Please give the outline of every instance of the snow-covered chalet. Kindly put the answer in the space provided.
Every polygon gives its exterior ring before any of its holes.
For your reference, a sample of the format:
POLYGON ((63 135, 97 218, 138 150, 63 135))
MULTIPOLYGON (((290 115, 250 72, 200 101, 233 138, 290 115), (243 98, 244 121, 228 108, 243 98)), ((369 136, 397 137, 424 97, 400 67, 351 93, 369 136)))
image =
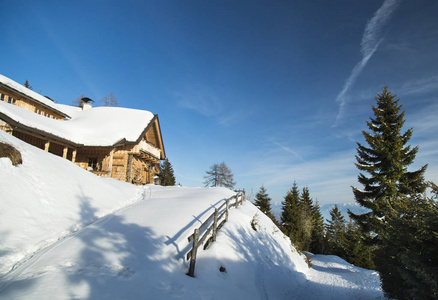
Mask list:
POLYGON ((50 99, 35 92, 0 74, 0 129, 7 132, 20 139, 41 149, 69 160, 81 167, 101 176, 105 176, 137 184, 155 183, 159 170, 160 160, 166 159, 158 116, 148 111, 115 107, 93 107, 85 98, 79 107, 59 104, 50 99))

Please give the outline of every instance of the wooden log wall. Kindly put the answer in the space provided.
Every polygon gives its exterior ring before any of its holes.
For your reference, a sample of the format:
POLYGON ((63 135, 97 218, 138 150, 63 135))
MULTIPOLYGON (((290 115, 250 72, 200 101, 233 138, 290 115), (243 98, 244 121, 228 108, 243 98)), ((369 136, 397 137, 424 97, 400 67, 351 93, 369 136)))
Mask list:
POLYGON ((3 101, 8 102, 9 98, 11 98, 15 99, 14 104, 27 110, 38 113, 39 114, 47 117, 56 119, 61 120, 63 120, 63 116, 51 109, 38 104, 33 101, 28 99, 17 93, 15 93, 6 89, 4 89, 0 88, 0 95, 5 95, 3 101))
POLYGON ((14 130, 12 135, 25 142, 32 145, 44 150, 45 148, 45 146, 46 140, 43 139, 35 136, 33 135, 26 134, 25 132, 17 131, 19 130, 14 130))

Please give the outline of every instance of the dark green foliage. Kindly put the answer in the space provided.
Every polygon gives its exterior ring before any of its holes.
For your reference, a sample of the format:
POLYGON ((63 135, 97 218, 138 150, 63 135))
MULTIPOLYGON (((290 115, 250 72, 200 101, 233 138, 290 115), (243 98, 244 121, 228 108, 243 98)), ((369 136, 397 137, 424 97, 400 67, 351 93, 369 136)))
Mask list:
POLYGON ((362 238, 362 236, 366 235, 356 223, 352 220, 349 221, 351 222, 347 225, 346 230, 344 244, 343 246, 345 259, 350 263, 356 266, 367 269, 375 269, 373 258, 373 251, 374 247, 367 245, 362 238))
POLYGON ((345 252, 344 247, 346 231, 346 222, 344 217, 339 210, 336 204, 330 211, 331 220, 327 220, 327 227, 326 225, 329 249, 329 253, 335 255, 345 258, 345 252))
POLYGON ((261 186, 259 191, 256 195, 255 200, 255 204, 263 213, 267 214, 267 215, 271 213, 271 208, 270 203, 271 199, 267 193, 266 188, 263 186, 261 186))
POLYGON ((408 172, 407 168, 413 161, 418 151, 418 147, 411 148, 407 143, 412 135, 412 129, 408 129, 405 133, 401 133, 404 122, 404 112, 399 113, 402 106, 398 104, 399 100, 393 100, 396 96, 391 94, 385 85, 382 93, 375 97, 378 106, 373 106, 375 117, 366 123, 371 132, 362 132, 369 147, 357 143, 356 167, 361 171, 368 173, 368 177, 361 172, 358 177, 358 181, 364 186, 364 190, 353 188, 355 199, 360 205, 371 210, 369 213, 358 215, 350 213, 350 217, 354 219, 366 231, 371 231, 375 233, 371 242, 378 245, 381 232, 385 229, 385 223, 382 219, 396 202, 401 200, 400 195, 413 195, 424 192, 425 186, 423 175, 426 169, 427 165, 414 172, 408 172))
POLYGON ((301 224, 301 235, 300 237, 302 250, 306 251, 310 251, 310 246, 312 237, 313 225, 313 218, 312 211, 313 201, 310 197, 310 193, 308 187, 304 187, 301 194, 299 198, 299 204, 298 206, 300 214, 301 224))
POLYGON ((174 186, 176 181, 175 179, 173 167, 169 161, 167 157, 160 165, 160 170, 161 170, 160 174, 161 184, 163 186, 174 186))
POLYGON ((300 213, 298 208, 300 199, 299 191, 296 182, 294 182, 293 186, 289 192, 286 195, 282 204, 281 227, 283 232, 288 236, 289 236, 292 242, 298 250, 301 250, 301 237, 302 233, 300 213))
POLYGON ((372 107, 376 118, 371 118, 371 122, 366 122, 371 133, 363 132, 368 148, 358 143, 356 167, 369 175, 359 174, 358 180, 364 187, 363 191, 353 187, 355 199, 361 205, 371 210, 369 213, 357 215, 349 212, 351 217, 357 222, 363 232, 361 239, 366 239, 370 245, 375 245, 374 258, 375 267, 379 271, 384 292, 389 298, 404 299, 438 299, 437 277, 438 259, 438 212, 436 199, 428 199, 422 194, 426 188, 424 175, 427 165, 414 172, 408 172, 407 167, 413 163, 419 147, 412 148, 407 144, 412 135, 412 129, 408 129, 404 134, 401 130, 404 124, 404 112, 400 112, 401 107, 385 86, 382 93, 376 97, 377 105, 372 107))
POLYGON ((381 275, 383 289, 388 297, 399 299, 438 299, 438 206, 437 201, 420 195, 413 197, 407 197, 398 203, 386 215, 387 231, 381 236, 382 244, 376 251, 376 268, 381 275))
POLYGON ((259 191, 256 195, 255 200, 255 205, 264 213, 276 224, 278 223, 271 211, 271 205, 270 203, 271 199, 267 193, 265 186, 261 186, 259 191))
POLYGON ((320 211, 320 207, 317 201, 312 207, 312 233, 310 247, 310 252, 317 254, 327 254, 328 249, 328 244, 327 239, 325 233, 325 228, 324 219, 320 211))
POLYGON ((325 236, 324 221, 318 204, 314 204, 307 187, 303 188, 301 195, 295 181, 292 187, 285 197, 282 203, 281 226, 283 232, 288 236, 289 236, 296 249, 300 251, 309 251, 315 253, 325 253, 327 246, 327 241, 325 236))

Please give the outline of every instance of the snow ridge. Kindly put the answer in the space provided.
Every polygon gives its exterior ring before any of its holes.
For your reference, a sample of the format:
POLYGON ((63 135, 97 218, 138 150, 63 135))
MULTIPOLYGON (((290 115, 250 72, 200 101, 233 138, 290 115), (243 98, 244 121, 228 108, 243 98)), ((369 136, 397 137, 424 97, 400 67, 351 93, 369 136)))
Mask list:
POLYGON ((198 250, 195 278, 187 277, 188 263, 184 258, 191 245, 186 239, 224 200, 235 194, 226 188, 202 188, 147 186, 138 187, 111 179, 98 177, 63 159, 26 144, 0 131, 0 139, 14 145, 23 155, 23 164, 14 168, 8 159, 0 159, 0 215, 0 262, 3 275, 0 279, 0 299, 172 299, 366 299, 383 298, 377 273, 357 268, 336 257, 317 255, 313 257, 314 268, 309 269, 303 257, 291 244, 289 239, 273 224, 271 220, 247 200, 237 209, 230 210, 229 219, 218 233, 216 242, 207 250, 198 250), (255 230, 251 225, 251 220, 256 220, 255 230))

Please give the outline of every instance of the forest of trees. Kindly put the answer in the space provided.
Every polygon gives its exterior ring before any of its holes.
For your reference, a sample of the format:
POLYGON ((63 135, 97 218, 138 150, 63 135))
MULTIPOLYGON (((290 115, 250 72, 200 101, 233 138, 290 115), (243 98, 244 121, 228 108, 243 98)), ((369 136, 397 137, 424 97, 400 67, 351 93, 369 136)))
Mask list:
MULTIPOLYGON (((424 175, 427 164, 414 171, 408 171, 408 166, 412 164, 419 149, 408 144, 413 132, 412 128, 402 132, 405 112, 400 112, 401 106, 385 85, 382 92, 375 97, 376 105, 372 107, 375 116, 367 123, 370 132, 362 132, 367 145, 357 144, 356 166, 361 172, 358 177, 359 183, 363 185, 362 189, 353 187, 353 194, 357 203, 367 209, 368 213, 356 214, 349 211, 350 221, 346 220, 336 205, 330 211, 330 218, 324 222, 318 203, 313 201, 306 186, 301 191, 295 182, 285 196, 278 225, 298 250, 311 252, 315 254, 331 254, 336 255, 359 267, 378 270, 385 296, 396 299, 436 299, 438 294, 438 187, 434 182, 425 182, 424 175), (428 187, 430 192, 426 193, 428 187)), ((266 188, 262 186, 256 196, 255 205, 268 216, 273 218, 266 188)))

